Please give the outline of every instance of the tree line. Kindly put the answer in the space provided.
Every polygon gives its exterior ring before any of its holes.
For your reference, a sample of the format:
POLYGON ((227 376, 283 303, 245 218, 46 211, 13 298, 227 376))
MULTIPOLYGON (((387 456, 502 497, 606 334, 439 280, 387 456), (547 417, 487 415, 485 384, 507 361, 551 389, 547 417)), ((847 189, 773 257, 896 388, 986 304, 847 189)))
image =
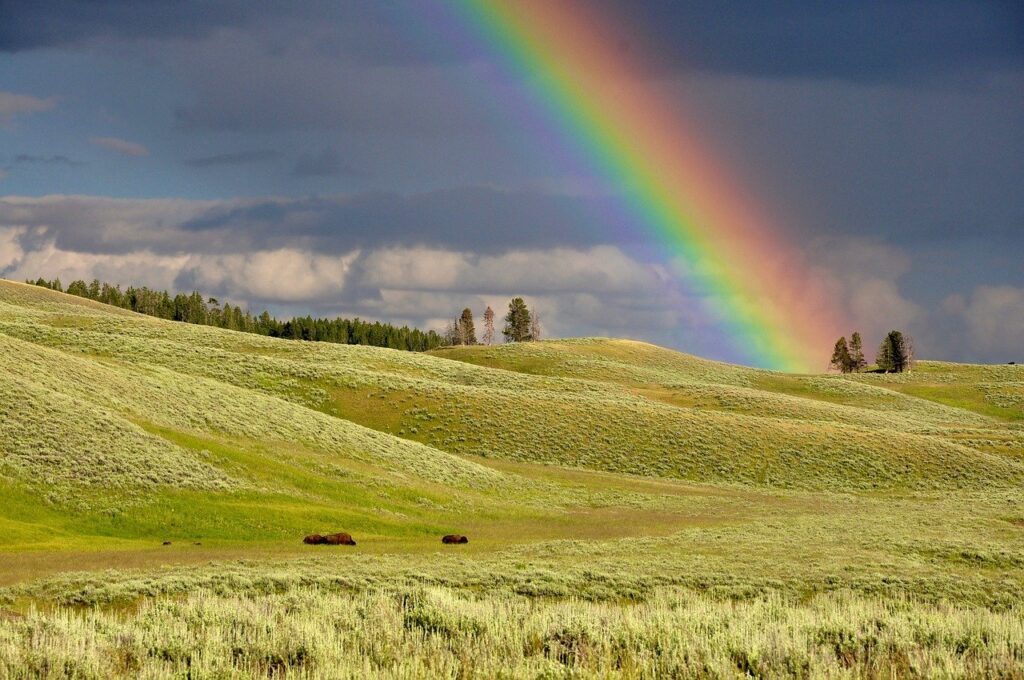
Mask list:
MULTIPOLYGON (((484 326, 481 336, 477 338, 473 314, 471 308, 465 308, 458 317, 448 324, 444 334, 444 343, 448 345, 492 345, 495 340, 495 311, 488 305, 483 315, 484 326)), ((541 340, 541 328, 539 314, 528 307, 522 297, 515 297, 510 300, 502 331, 506 342, 522 342, 541 340)))
POLYGON ((194 290, 191 294, 178 293, 172 296, 168 291, 131 287, 125 289, 94 279, 90 284, 82 280, 74 281, 64 288, 59 278, 49 281, 40 278, 27 283, 70 294, 155 317, 195 324, 212 326, 278 338, 373 346, 413 351, 426 351, 442 345, 445 339, 436 332, 359 319, 299 317, 283 320, 273 317, 266 310, 255 316, 248 311, 228 303, 220 304, 216 298, 205 296, 194 290))
MULTIPOLYGON (((914 362, 914 350, 912 337, 897 330, 891 330, 882 340, 876 353, 875 371, 888 373, 893 372, 897 373, 911 370, 914 362)), ((845 336, 841 337, 836 341, 829 367, 844 373, 863 372, 868 366, 864 355, 861 334, 855 331, 848 342, 845 336)))

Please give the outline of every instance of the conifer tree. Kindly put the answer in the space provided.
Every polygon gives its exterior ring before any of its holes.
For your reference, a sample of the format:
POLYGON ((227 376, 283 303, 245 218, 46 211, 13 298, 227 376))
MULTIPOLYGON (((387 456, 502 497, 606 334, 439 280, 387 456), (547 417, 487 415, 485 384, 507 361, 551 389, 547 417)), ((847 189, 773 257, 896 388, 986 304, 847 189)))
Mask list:
POLYGON ((831 360, 830 365, 843 373, 849 373, 851 369, 851 359, 845 336, 838 339, 835 344, 831 360))
POLYGON ((866 367, 867 363, 863 351, 862 339, 860 333, 855 331, 851 336, 848 347, 851 365, 851 371, 856 372, 860 372, 866 367))
MULTIPOLYGON (((172 297, 167 291, 130 287, 122 291, 119 285, 113 285, 95 280, 91 283, 76 279, 70 283, 66 292, 73 295, 95 299, 103 303, 160 318, 196 324, 212 325, 274 337, 352 344, 366 344, 415 351, 425 351, 440 345, 446 340, 435 331, 424 331, 357 319, 296 318, 283 322, 272 317, 266 309, 256 318, 240 307, 225 303, 221 306, 216 298, 205 297, 195 290, 191 294, 177 293, 172 297)), ((40 278, 25 282, 60 291, 60 279, 50 281, 40 278)))
POLYGON ((902 372, 909 367, 909 359, 907 347, 903 334, 897 330, 892 330, 884 338, 879 348, 876 360, 878 368, 886 372, 902 372))
POLYGON ((88 290, 87 285, 84 281, 79 279, 72 282, 68 287, 66 292, 80 297, 88 297, 88 290))
POLYGON ((530 340, 530 327, 531 323, 530 314, 525 302, 522 297, 515 297, 510 301, 508 311, 505 317, 505 326, 503 330, 503 334, 507 342, 521 342, 530 340))
POLYGON ((876 353, 876 364, 879 370, 887 373, 893 371, 893 363, 891 349, 888 334, 882 341, 876 353))
POLYGON ((475 329, 472 311, 470 308, 465 308, 462 312, 458 322, 459 324, 462 344, 469 345, 476 345, 477 341, 475 333, 475 329))
POLYGON ((493 344, 494 338, 494 319, 495 315, 493 309, 488 305, 483 315, 484 321, 484 329, 482 337, 483 344, 488 345, 493 344))
POLYGON ((908 357, 903 333, 897 330, 892 330, 887 336, 887 343, 889 344, 892 363, 893 372, 902 372, 906 370, 908 365, 908 357))

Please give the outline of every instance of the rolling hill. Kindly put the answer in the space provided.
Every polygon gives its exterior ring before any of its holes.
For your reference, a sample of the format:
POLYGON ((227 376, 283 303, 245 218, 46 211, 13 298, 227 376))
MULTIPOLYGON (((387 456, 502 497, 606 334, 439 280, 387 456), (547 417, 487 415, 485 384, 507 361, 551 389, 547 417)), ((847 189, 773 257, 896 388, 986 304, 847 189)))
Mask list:
MULTIPOLYGON (((40 602, 92 604, 211 589, 217 593, 278 593, 305 586, 331 590, 433 586, 529 596, 645 601, 665 587, 686 588, 714 598, 750 599, 774 593, 793 603, 829 591, 1007 609, 1024 594, 1024 367, 920 362, 912 374, 792 375, 727 365, 638 342, 592 338, 485 347, 453 347, 422 354, 368 347, 291 341, 154 319, 37 287, 0 280, 0 588, 0 603, 22 612, 40 602), (349 530, 360 544, 346 553, 301 545, 304 533, 349 530), (469 533, 471 542, 462 553, 440 552, 438 537, 447 532, 469 533)), ((0 658, 5 624, 0 615, 0 658)))
MULTIPOLYGON (((0 436, 3 482, 25 499, 16 509, 2 508, 7 543, 45 542, 52 526, 30 522, 33 513, 65 518, 67 532, 98 532, 109 539, 190 534, 247 540, 288 536, 327 518, 378 535, 437 531, 452 524, 452 514, 469 507, 483 515, 531 505, 514 470, 481 463, 485 460, 538 463, 693 482, 804 490, 1019 488, 1024 482, 1024 367, 970 366, 921 362, 913 375, 793 376, 716 363, 638 342, 596 339, 441 349, 428 355, 372 348, 286 341, 154 319, 51 291, 3 281, 0 285, 0 391, 5 425, 0 436), (245 519, 246 507, 277 506, 274 518, 245 519)), ((538 508, 553 490, 534 483, 538 508)))

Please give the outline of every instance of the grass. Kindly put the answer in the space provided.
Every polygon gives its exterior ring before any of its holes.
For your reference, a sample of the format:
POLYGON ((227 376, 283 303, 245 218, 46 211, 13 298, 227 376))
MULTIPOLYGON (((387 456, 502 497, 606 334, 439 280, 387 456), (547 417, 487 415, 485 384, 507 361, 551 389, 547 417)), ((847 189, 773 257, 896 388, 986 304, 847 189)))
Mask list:
POLYGON ((964 676, 1011 677, 1018 674, 1024 653, 1024 624, 1018 616, 960 607, 919 607, 900 601, 835 594, 795 603, 776 596, 750 602, 730 603, 674 590, 659 591, 642 604, 598 603, 577 600, 547 601, 518 596, 481 598, 443 588, 380 590, 357 593, 326 593, 312 587, 286 593, 241 597, 199 591, 181 600, 151 599, 129 614, 59 610, 44 614, 34 611, 0 630, 0 669, 12 678, 57 677, 107 678, 115 675, 217 677, 232 675, 275 677, 287 671, 290 677, 657 677, 964 676))
POLYGON ((991 675, 1024 675, 1020 604, 1024 597, 1024 369, 921 361, 912 375, 788 375, 716 363, 638 342, 586 338, 507 346, 448 348, 424 355, 366 347, 291 342, 143 317, 44 289, 0 281, 0 677, 223 676, 336 676, 541 677, 991 675), (305 533, 348 530, 358 546, 337 550, 300 544, 305 533), (445 533, 469 534, 468 546, 440 546, 445 533))

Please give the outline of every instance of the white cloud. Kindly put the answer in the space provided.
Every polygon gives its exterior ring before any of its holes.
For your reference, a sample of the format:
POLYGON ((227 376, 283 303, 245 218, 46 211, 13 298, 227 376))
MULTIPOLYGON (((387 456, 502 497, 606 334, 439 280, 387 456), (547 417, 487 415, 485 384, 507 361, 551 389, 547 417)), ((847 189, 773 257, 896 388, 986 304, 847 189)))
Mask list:
POLYGON ((524 293, 590 292, 594 294, 624 292, 653 292, 670 286, 670 278, 663 267, 637 261, 613 246, 597 246, 583 249, 555 248, 548 250, 515 250, 496 255, 488 255, 423 248, 388 248, 371 252, 361 263, 364 283, 373 287, 407 290, 477 291, 481 292, 517 290, 524 293))
POLYGON ((898 282, 911 269, 911 259, 900 249, 874 240, 853 238, 823 240, 814 245, 815 258, 820 264, 820 278, 829 289, 827 298, 843 309, 843 316, 854 326, 846 331, 860 330, 866 338, 878 336, 894 328, 914 331, 924 330, 929 316, 924 308, 904 295, 898 282))
POLYGON ((23 229, 4 236, 0 231, 0 272, 12 279, 59 277, 66 282, 76 279, 90 280, 94 278, 131 285, 145 285, 162 289, 193 288, 237 300, 258 300, 264 302, 311 302, 342 293, 349 268, 357 253, 337 257, 321 256, 304 251, 287 249, 227 255, 192 254, 160 255, 145 251, 117 254, 86 253, 60 249, 51 239, 31 250, 25 251, 18 244, 18 238, 27 232, 23 229))
POLYGON ((967 299, 962 295, 949 296, 942 305, 947 312, 963 320, 965 333, 973 352, 983 356, 994 357, 1002 356, 1009 360, 1021 361, 1024 357, 1024 288, 1009 286, 978 286, 967 299))
POLYGON ((0 272, 22 259, 24 254, 19 242, 20 237, 24 234, 25 229, 17 227, 0 227, 0 272))
POLYGON ((0 90, 0 125, 10 125, 16 116, 36 113, 48 110, 54 107, 56 103, 56 99, 52 97, 43 99, 30 95, 18 94, 0 90))
POLYGON ((144 145, 137 143, 114 137, 92 137, 89 141, 94 145, 99 146, 126 156, 140 157, 149 155, 149 151, 144 145))
POLYGON ((295 249, 278 250, 226 255, 194 255, 189 257, 180 274, 200 290, 215 290, 237 299, 283 302, 309 302, 337 296, 343 293, 350 268, 359 255, 358 251, 338 256, 325 256, 295 249))
POLYGON ((437 328, 466 305, 480 315, 488 304, 501 316, 511 295, 524 295, 528 303, 541 314, 546 333, 553 336, 587 334, 646 337, 669 331, 684 321, 682 299, 659 267, 635 260, 613 247, 517 251, 494 255, 421 248, 392 248, 327 255, 307 249, 289 248, 244 252, 159 254, 145 248, 122 253, 81 252, 59 246, 55 232, 46 226, 0 226, 0 275, 14 279, 61 277, 62 281, 99 279, 112 282, 174 290, 197 290, 260 310, 267 305, 285 314, 304 313, 355 315, 437 328))
MULTIPOLYGON (((345 229, 306 237, 301 221, 321 218, 284 198, 202 201, 179 199, 118 199, 84 196, 7 197, 0 198, 0 275, 12 278, 93 279, 175 290, 196 290, 258 310, 268 307, 277 314, 347 315, 437 328, 466 305, 479 315, 489 303, 501 316, 510 296, 523 295, 541 314, 550 336, 601 335, 639 338, 686 348, 695 353, 730 358, 716 323, 716 304, 749 304, 754 299, 726 302, 689 293, 684 278, 669 265, 643 261, 612 245, 546 248, 537 246, 479 252, 471 246, 352 245, 345 229), (216 217, 225 210, 240 215, 227 229, 216 217), (262 235, 252 235, 254 221, 268 226, 262 235)), ((900 249, 869 239, 829 239, 811 245, 806 258, 814 267, 792 266, 783 261, 767 263, 768 280, 785 279, 790 288, 774 293, 774 299, 810 307, 825 299, 840 322, 819 345, 828 348, 835 336, 859 330, 870 347, 891 327, 909 331, 917 340, 919 355, 996 361, 1024 343, 1020 328, 1020 288, 981 288, 965 296, 952 296, 936 309, 927 310, 903 291, 900 280, 911 271, 912 259, 900 249)))

